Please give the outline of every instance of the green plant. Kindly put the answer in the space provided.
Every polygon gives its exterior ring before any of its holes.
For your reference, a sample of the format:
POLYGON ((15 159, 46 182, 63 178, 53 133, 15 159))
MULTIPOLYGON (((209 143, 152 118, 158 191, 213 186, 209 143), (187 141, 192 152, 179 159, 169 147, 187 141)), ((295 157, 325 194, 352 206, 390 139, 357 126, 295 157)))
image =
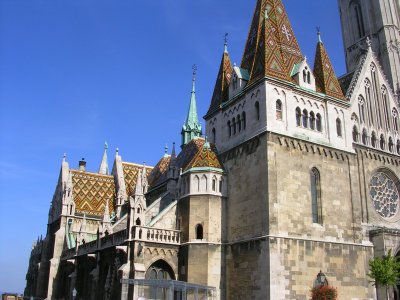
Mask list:
POLYGON ((388 255, 383 256, 382 258, 379 257, 369 260, 370 272, 368 275, 373 281, 376 286, 385 286, 387 295, 388 293, 389 287, 394 287, 400 279, 400 258, 392 256, 391 250, 389 250, 388 255))
POLYGON ((337 289, 331 286, 327 285, 323 286, 314 287, 311 291, 312 296, 312 300, 336 300, 337 298, 337 289))

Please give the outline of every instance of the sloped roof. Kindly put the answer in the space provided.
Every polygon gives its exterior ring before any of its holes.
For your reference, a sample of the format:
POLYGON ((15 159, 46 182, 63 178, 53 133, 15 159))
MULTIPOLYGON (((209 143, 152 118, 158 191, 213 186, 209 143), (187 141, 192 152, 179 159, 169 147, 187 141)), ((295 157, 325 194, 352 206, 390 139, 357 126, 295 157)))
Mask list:
POLYGON ((209 168, 222 169, 222 163, 219 161, 214 144, 206 144, 205 140, 201 140, 203 141, 203 145, 198 151, 188 165, 186 166, 185 171, 194 168, 209 168))
POLYGON ((343 92, 335 73, 331 62, 327 52, 322 42, 320 40, 317 45, 314 67, 314 74, 316 82, 317 91, 325 94, 329 96, 343 100, 345 99, 343 92))
POLYGON ((290 74, 294 65, 301 61, 303 57, 284 7, 281 0, 258 0, 254 14, 241 64, 241 68, 248 70, 250 75, 250 83, 260 78, 267 76, 288 81, 292 81, 290 74))
POLYGON ((96 216, 100 217, 103 216, 106 202, 108 201, 110 214, 114 209, 114 199, 116 191, 115 192, 114 176, 102 175, 95 173, 83 172, 75 170, 70 170, 73 186, 72 193, 75 204, 75 209, 76 213, 84 214, 92 216, 96 216))
MULTIPOLYGON (((126 191, 128 196, 132 196, 134 194, 137 178, 138 172, 143 169, 143 165, 135 164, 126 162, 122 162, 123 171, 126 189, 126 191)), ((153 168, 149 166, 144 167, 146 168, 147 176, 149 176, 153 168)))
POLYGON ((233 70, 232 66, 228 52, 224 52, 222 57, 220 66, 212 98, 210 106, 206 115, 208 115, 212 113, 219 108, 222 102, 226 101, 228 97, 228 88, 229 84, 232 74, 233 70))
POLYGON ((158 185, 166 180, 167 173, 170 161, 171 161, 171 156, 163 156, 156 165, 153 169, 149 175, 148 180, 150 186, 153 187, 158 185))

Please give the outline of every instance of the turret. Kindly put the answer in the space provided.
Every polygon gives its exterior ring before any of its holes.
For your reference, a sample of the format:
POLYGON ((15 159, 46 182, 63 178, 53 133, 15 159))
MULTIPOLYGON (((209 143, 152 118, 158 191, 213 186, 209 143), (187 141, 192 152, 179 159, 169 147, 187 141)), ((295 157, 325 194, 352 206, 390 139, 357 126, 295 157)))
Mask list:
POLYGON ((102 159, 99 170, 99 174, 105 175, 109 175, 108 161, 107 154, 108 146, 107 142, 105 142, 104 149, 104 151, 102 159))

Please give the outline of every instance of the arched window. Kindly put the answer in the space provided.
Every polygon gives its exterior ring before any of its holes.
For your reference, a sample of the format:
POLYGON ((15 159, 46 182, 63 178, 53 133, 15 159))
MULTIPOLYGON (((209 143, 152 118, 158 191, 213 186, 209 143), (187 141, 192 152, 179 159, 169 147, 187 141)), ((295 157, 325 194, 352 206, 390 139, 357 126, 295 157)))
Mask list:
POLYGON ((137 225, 135 226, 140 226, 141 225, 141 221, 140 218, 137 218, 135 224, 137 225))
POLYGON ((380 136, 380 146, 381 150, 384 150, 386 146, 385 140, 383 134, 380 136))
POLYGON ((197 224, 195 230, 196 228, 195 232, 196 230, 196 240, 202 240, 203 238, 203 226, 201 224, 197 224))
POLYGON ((197 192, 201 191, 200 190, 200 178, 196 175, 194 178, 194 186, 197 192))
POLYGON ((227 122, 228 132, 229 137, 233 136, 232 135, 231 121, 230 120, 227 122))
POLYGON ((390 128, 390 108, 388 105, 388 99, 387 90, 385 86, 382 86, 381 89, 381 91, 383 102, 384 117, 385 121, 386 129, 389 130, 390 128))
POLYGON ((336 125, 337 135, 338 137, 342 137, 342 128, 341 121, 338 117, 336 120, 336 125))
POLYGON ((377 146, 377 139, 376 134, 377 133, 373 132, 372 131, 371 142, 372 147, 376 148, 377 146))
POLYGON ((365 124, 366 120, 365 103, 364 98, 360 95, 358 99, 359 112, 360 118, 360 122, 365 124))
POLYGON ((201 178, 200 182, 201 182, 200 186, 200 190, 203 191, 207 191, 208 189, 208 180, 206 176, 207 175, 203 175, 201 178))
POLYGON ((216 177, 213 177, 212 182, 212 191, 214 191, 215 193, 216 189, 217 181, 216 177))
POLYGON ((352 1, 350 5, 350 10, 352 17, 352 19, 356 21, 356 26, 353 26, 353 27, 355 31, 355 37, 356 39, 360 39, 365 36, 365 32, 364 21, 362 13, 361 7, 358 1, 352 1))
POLYGON ((215 145, 216 141, 216 130, 214 127, 212 130, 212 141, 215 145))
POLYGON ((278 120, 282 120, 282 102, 279 100, 277 100, 276 103, 276 119, 278 120))
POLYGON ((316 121, 314 112, 312 110, 310 113, 309 123, 310 129, 315 130, 315 121, 316 121))
POLYGON ((241 118, 240 120, 240 115, 237 115, 237 120, 238 132, 241 132, 242 127, 241 118))
MULTIPOLYGON (((145 279, 156 280, 175 280, 174 272, 171 266, 163 260, 158 260, 151 265, 147 270, 145 274, 145 279)), ((160 288, 156 286, 150 286, 147 292, 149 294, 148 299, 167 299, 168 295, 168 291, 166 289, 160 288)))
POLYGON ((246 128, 246 113, 244 112, 242 112, 242 127, 244 131, 246 128))
POLYGON ((301 110, 298 106, 296 109, 296 124, 297 126, 301 126, 301 110))
POLYGON ((366 144, 367 146, 368 140, 367 130, 365 129, 363 129, 362 138, 362 142, 365 146, 366 144))
POLYGON ((393 127, 394 131, 398 132, 399 130, 399 119, 397 110, 394 107, 392 111, 392 115, 393 127))
POLYGON ((354 126, 353 129, 353 134, 352 132, 353 137, 353 141, 355 142, 359 142, 358 141, 359 132, 357 126, 354 126))
POLYGON ((308 113, 306 109, 303 110, 302 121, 302 125, 304 128, 308 128, 308 113))
POLYGON ((392 138, 390 136, 388 146, 389 147, 389 151, 393 153, 394 151, 394 143, 392 138))
POLYGON ((397 150, 397 154, 400 155, 400 140, 397 140, 397 147, 396 145, 397 150))
POLYGON ((320 114, 318 113, 316 116, 316 127, 317 131, 322 132, 322 118, 320 114))
POLYGON ((312 210, 312 219, 313 223, 317 223, 322 225, 322 213, 321 196, 320 175, 319 171, 315 168, 313 168, 310 173, 311 190, 312 210))
POLYGON ((307 81, 307 72, 305 68, 303 71, 303 82, 306 83, 307 81))
POLYGON ((232 120, 233 134, 234 136, 236 133, 236 120, 234 117, 232 120))
POLYGON ((257 100, 255 103, 256 119, 259 120, 260 120, 260 110, 259 103, 257 100))
POLYGON ((307 73, 307 83, 310 84, 311 84, 311 73, 309 70, 307 73))

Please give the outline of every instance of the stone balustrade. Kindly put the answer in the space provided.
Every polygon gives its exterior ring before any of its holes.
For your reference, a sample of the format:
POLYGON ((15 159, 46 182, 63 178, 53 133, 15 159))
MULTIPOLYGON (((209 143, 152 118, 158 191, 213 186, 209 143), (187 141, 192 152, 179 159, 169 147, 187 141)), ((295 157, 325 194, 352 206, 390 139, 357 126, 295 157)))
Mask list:
POLYGON ((132 232, 132 239, 141 241, 146 242, 166 244, 174 245, 178 245, 180 242, 180 230, 168 230, 149 227, 134 226, 132 232))

